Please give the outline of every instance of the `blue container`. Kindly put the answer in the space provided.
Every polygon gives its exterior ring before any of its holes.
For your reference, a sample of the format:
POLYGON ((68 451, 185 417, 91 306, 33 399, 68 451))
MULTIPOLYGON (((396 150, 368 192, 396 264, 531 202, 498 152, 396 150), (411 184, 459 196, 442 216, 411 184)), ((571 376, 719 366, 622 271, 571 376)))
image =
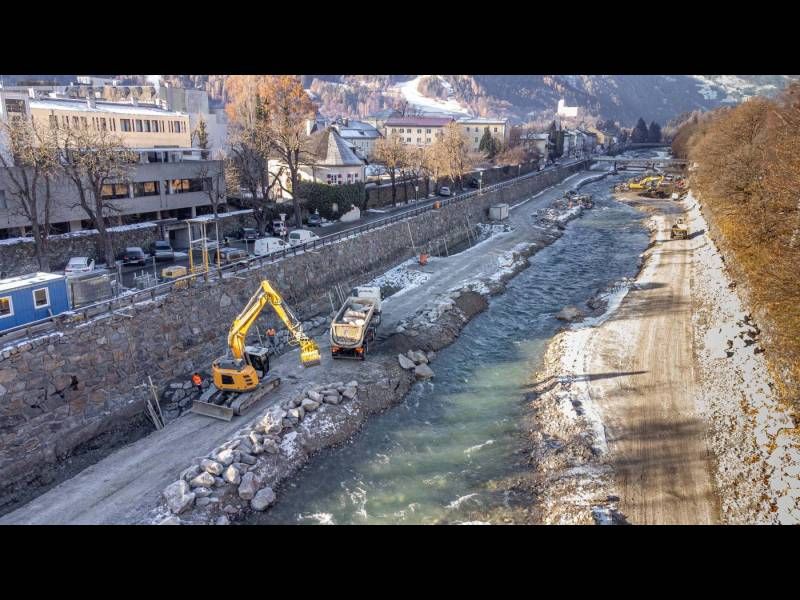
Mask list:
POLYGON ((70 309, 67 292, 65 277, 61 275, 42 272, 0 280, 0 332, 46 318, 66 311, 70 309))

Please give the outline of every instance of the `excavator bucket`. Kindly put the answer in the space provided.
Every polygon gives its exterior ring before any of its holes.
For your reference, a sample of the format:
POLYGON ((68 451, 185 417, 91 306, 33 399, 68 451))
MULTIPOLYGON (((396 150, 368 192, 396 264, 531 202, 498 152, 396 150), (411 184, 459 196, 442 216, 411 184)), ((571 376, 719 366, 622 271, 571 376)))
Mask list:
POLYGON ((304 367, 309 367, 319 365, 321 362, 321 356, 318 347, 314 347, 301 349, 301 357, 300 355, 301 362, 304 367))

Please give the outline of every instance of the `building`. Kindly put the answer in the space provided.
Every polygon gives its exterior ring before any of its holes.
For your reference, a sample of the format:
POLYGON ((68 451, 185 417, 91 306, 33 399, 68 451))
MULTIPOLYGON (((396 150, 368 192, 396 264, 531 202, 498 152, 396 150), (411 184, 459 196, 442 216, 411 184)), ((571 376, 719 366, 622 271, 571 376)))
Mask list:
POLYGON ((205 121, 208 134, 208 146, 211 158, 226 154, 226 150, 229 120, 223 106, 212 107, 209 102, 208 94, 205 90, 197 89, 186 89, 165 84, 159 86, 158 93, 159 98, 169 110, 187 114, 189 118, 189 128, 190 134, 197 130, 200 120, 205 121))
POLYGON ((66 282, 64 275, 39 272, 0 280, 0 332, 19 326, 24 325, 62 313, 70 309, 67 293, 66 282))
POLYGON ((464 133, 469 144, 469 152, 478 152, 481 138, 482 138, 486 130, 500 143, 507 146, 510 135, 509 119, 504 118, 466 117, 456 120, 464 133))
MULTIPOLYGON (((334 185, 350 184, 365 181, 365 161, 359 157, 350 145, 342 138, 334 127, 328 127, 323 130, 312 133, 309 142, 311 158, 306 163, 300 166, 298 172, 300 181, 304 181, 334 185)), ((289 176, 288 169, 281 169, 283 165, 280 160, 270 159, 269 164, 269 169, 271 173, 281 172, 281 182, 284 189, 289 187, 289 176)), ((291 198, 291 194, 279 191, 279 196, 283 198, 291 198)))
POLYGON ((565 101, 563 98, 558 101, 557 110, 557 115, 560 116, 570 118, 576 118, 578 115, 578 107, 569 107, 565 105, 565 101))
POLYGON ((401 115, 396 109, 387 108, 373 113, 363 118, 363 122, 373 126, 378 130, 381 135, 385 135, 385 122, 391 118, 401 117, 401 115))
POLYGON ((434 143, 437 138, 442 135, 444 127, 455 120, 450 117, 392 117, 386 120, 384 134, 387 138, 393 135, 398 135, 404 144, 422 148, 427 147, 434 143))
POLYGON ((538 133, 528 130, 524 130, 520 137, 520 142, 526 150, 536 152, 546 161, 548 160, 550 147, 548 133, 538 133))
MULTIPOLYGON (((126 181, 109 182, 105 187, 106 198, 112 208, 106 218, 113 225, 167 218, 189 218, 211 210, 212 201, 206 189, 212 184, 224 192, 223 164, 221 160, 205 160, 202 151, 191 146, 189 118, 186 113, 167 110, 156 104, 119 103, 98 101, 94 98, 74 99, 53 97, 37 98, 34 89, 24 95, 18 91, 0 90, 3 118, 30 118, 35 122, 60 128, 82 128, 109 131, 121 140, 122 144, 136 153, 138 158, 126 181)), ((69 180, 62 178, 51 182, 52 203, 50 221, 55 234, 95 227, 78 202, 78 192, 69 180)), ((19 237, 31 225, 15 199, 9 169, 0 168, 0 238, 19 237)))
POLYGON ((345 118, 335 121, 333 126, 342 138, 354 148, 361 157, 369 159, 373 156, 375 142, 382 137, 377 128, 363 121, 350 120, 345 118))

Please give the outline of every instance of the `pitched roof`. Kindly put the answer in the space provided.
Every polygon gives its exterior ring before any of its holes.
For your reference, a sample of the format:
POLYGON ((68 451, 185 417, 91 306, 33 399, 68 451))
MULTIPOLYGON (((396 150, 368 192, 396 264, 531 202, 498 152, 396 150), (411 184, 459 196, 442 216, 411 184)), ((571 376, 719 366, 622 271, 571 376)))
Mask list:
POLYGON ((341 166, 352 166, 363 165, 364 161, 358 157, 352 149, 347 143, 338 133, 335 129, 329 127, 318 133, 312 134, 311 139, 312 154, 316 157, 316 165, 341 166))
POLYGON ((453 118, 445 117, 394 117, 389 119, 385 122, 385 126, 407 126, 430 127, 439 127, 444 126, 455 120, 453 118))

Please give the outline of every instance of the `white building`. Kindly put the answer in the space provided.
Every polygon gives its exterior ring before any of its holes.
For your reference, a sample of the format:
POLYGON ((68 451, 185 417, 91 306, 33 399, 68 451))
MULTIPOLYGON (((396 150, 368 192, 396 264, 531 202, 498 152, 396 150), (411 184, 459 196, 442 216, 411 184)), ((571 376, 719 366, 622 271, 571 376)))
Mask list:
POLYGON ((565 105, 565 101, 563 98, 559 100, 557 107, 557 115, 564 117, 573 118, 577 117, 578 113, 578 107, 569 107, 565 105))
POLYGON ((372 157, 376 141, 382 137, 377 128, 370 124, 365 122, 346 119, 340 119, 332 125, 341 137, 363 157, 368 159, 372 157))

